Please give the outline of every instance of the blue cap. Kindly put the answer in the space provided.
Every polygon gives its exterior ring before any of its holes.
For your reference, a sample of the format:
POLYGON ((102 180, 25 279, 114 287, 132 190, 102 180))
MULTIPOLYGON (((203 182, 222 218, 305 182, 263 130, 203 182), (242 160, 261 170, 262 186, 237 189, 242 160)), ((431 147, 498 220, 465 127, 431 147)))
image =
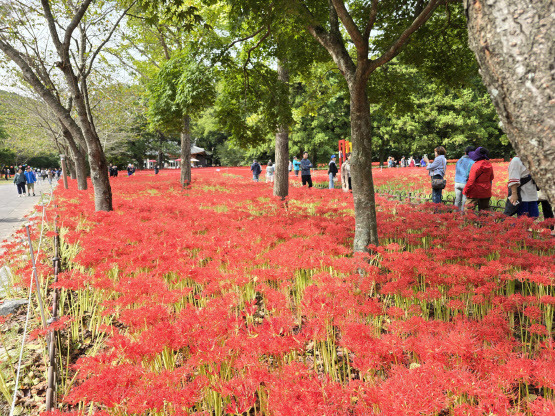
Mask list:
POLYGON ((331 159, 336 158, 336 157, 337 156, 333 155, 332 154, 331 159))

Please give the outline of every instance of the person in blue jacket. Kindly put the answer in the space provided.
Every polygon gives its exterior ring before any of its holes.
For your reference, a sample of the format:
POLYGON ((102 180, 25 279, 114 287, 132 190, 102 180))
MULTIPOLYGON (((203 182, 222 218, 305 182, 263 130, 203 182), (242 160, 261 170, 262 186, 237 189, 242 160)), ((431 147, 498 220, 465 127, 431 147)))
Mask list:
POLYGON ((256 158, 254 161, 253 159, 253 165, 252 163, 250 171, 251 170, 253 174, 253 181, 258 182, 259 180, 259 176, 262 170, 260 165, 257 161, 256 158))
POLYGON ((466 147, 465 154, 458 160, 456 164, 455 185, 455 205, 459 210, 463 211, 466 201, 466 197, 463 193, 464 188, 468 180, 471 167, 474 163, 474 160, 469 157, 469 153, 475 150, 475 146, 470 145, 466 147))
POLYGON ((301 168, 301 164, 297 157, 295 156, 293 160, 293 169, 296 176, 298 176, 301 168))
POLYGON ((35 196, 34 184, 38 181, 37 180, 35 173, 28 165, 24 174, 27 182, 27 194, 29 197, 32 190, 33 196, 35 196))

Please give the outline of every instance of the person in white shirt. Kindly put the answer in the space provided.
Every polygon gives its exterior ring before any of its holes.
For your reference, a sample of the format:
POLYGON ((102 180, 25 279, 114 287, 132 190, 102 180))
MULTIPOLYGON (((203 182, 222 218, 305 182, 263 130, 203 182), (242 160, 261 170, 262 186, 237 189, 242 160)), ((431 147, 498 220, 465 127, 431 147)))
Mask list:
POLYGON ((268 163, 266 170, 266 181, 269 182, 274 182, 274 176, 275 168, 270 160, 268 163))
POLYGON ((538 193, 536 184, 532 179, 529 171, 524 165, 519 157, 514 157, 509 164, 508 173, 508 185, 510 192, 509 200, 514 205, 518 205, 517 216, 527 215, 536 218, 539 216, 538 200, 538 193))

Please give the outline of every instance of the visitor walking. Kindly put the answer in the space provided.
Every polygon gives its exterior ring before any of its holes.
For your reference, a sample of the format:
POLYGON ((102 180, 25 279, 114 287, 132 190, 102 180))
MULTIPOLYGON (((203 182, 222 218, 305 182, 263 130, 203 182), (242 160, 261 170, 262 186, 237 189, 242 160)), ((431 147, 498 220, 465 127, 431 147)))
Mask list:
POLYGON ((25 190, 26 178, 24 174, 23 169, 20 168, 14 177, 14 183, 17 187, 18 195, 18 197, 22 197, 26 192, 25 190))
POLYGON ((40 176, 42 177, 44 183, 45 180, 46 181, 48 174, 47 176, 47 172, 46 169, 42 168, 40 172, 40 176))
POLYGON ((258 182, 259 180, 259 176, 262 170, 260 165, 257 161, 256 158, 254 161, 253 159, 253 164, 251 165, 251 169, 253 176, 253 180, 254 182, 258 182))
POLYGON ((295 156, 293 160, 293 169, 296 177, 297 176, 298 176, 301 168, 301 164, 297 157, 295 156))
POLYGON ((538 193, 536 185, 532 178, 530 173, 519 157, 514 157, 511 161, 508 168, 508 186, 509 194, 507 203, 505 209, 505 214, 513 216, 515 212, 519 217, 525 215, 535 218, 539 217, 538 197, 538 193))
POLYGON ((269 160, 266 169, 266 181, 272 183, 274 182, 274 177, 275 167, 272 163, 271 160, 269 160))
POLYGON ((35 193, 34 185, 37 180, 36 176, 33 170, 28 166, 24 174, 27 184, 27 195, 30 196, 32 190, 33 197, 34 196, 36 196, 35 193))
POLYGON ((309 188, 313 187, 311 176, 311 169, 313 166, 309 159, 308 158, 308 152, 305 151, 303 154, 303 158, 300 162, 301 168, 301 173, 302 185, 303 187, 307 183, 309 188))
POLYGON ((447 162, 445 156, 446 152, 444 146, 439 146, 434 149, 435 153, 434 161, 431 164, 426 154, 424 157, 424 161, 427 169, 432 180, 432 202, 437 203, 442 203, 442 190, 445 188, 446 182, 444 178, 446 172, 447 162))
POLYGON ((334 189, 335 187, 334 183, 335 177, 338 171, 338 169, 335 161, 336 157, 335 155, 332 155, 330 160, 328 169, 329 183, 329 189, 334 189))
POLYGON ((465 205, 467 209, 473 209, 477 207, 479 211, 485 210, 489 210, 490 199, 492 195, 492 183, 494 176, 493 166, 489 160, 489 153, 487 149, 483 147, 479 147, 468 154, 469 158, 474 161, 470 170, 468 179, 462 193, 467 197, 465 205))
POLYGON ((54 176, 54 173, 52 169, 48 169, 47 174, 48 180, 50 185, 52 185, 52 180, 54 176))
POLYGON ((342 188, 344 192, 349 192, 347 191, 352 190, 351 177, 351 171, 350 173, 351 165, 350 167, 351 152, 346 153, 346 161, 342 163, 341 170, 341 174, 342 188))
POLYGON ((155 165, 154 170, 155 175, 158 175, 159 171, 159 169, 158 165, 155 165))
POLYGON ((466 195, 463 194, 463 191, 468 180, 471 168, 475 161, 468 156, 470 152, 474 151, 476 147, 471 145, 466 147, 464 155, 458 160, 456 164, 455 185, 455 201, 454 205, 463 212, 466 201, 466 195))

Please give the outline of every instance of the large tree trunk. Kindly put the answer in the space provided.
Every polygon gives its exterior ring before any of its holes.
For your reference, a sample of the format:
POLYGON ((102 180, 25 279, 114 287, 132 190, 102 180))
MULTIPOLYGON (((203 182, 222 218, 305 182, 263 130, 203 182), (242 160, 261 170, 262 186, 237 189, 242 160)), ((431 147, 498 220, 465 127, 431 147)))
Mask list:
POLYGON ((357 78, 349 84, 352 151, 351 162, 351 178, 353 191, 355 214, 355 225, 354 252, 366 251, 369 244, 378 245, 378 239, 374 190, 372 175, 371 125, 370 110, 366 88, 366 80, 357 78))
POLYGON ((191 182, 191 148, 190 125, 190 115, 184 115, 183 120, 181 135, 181 176, 180 180, 183 187, 189 186, 191 182))
POLYGON ((68 169, 70 173, 71 178, 74 179, 76 177, 78 185, 78 190, 87 190, 88 187, 87 182, 88 171, 87 164, 85 156, 81 150, 76 143, 70 131, 60 122, 62 129, 63 135, 70 149, 71 153, 70 157, 74 165, 74 170, 72 165, 70 168, 70 163, 68 163, 68 169))
POLYGON ((89 117, 90 111, 87 107, 86 100, 79 87, 79 81, 72 71, 71 66, 66 65, 61 67, 72 94, 73 100, 77 113, 80 127, 82 131, 87 147, 87 151, 91 173, 91 180, 94 188, 95 208, 96 211, 111 211, 113 208, 111 187, 108 174, 108 165, 101 142, 89 117))
MULTIPOLYGON (((289 178, 289 173, 288 169, 289 161, 289 126, 285 125, 280 125, 276 133, 275 144, 275 173, 273 194, 284 199, 288 196, 289 178)), ((277 69, 279 82, 286 84, 289 82, 289 74, 287 69, 278 61, 277 69)))
POLYGON ((517 153, 531 172, 538 185, 544 190, 551 202, 555 202, 555 152, 554 81, 553 76, 555 57, 555 3, 551 0, 498 0, 494 1, 478 0, 463 0, 468 22, 469 44, 477 57, 483 78, 508 137, 517 153))

